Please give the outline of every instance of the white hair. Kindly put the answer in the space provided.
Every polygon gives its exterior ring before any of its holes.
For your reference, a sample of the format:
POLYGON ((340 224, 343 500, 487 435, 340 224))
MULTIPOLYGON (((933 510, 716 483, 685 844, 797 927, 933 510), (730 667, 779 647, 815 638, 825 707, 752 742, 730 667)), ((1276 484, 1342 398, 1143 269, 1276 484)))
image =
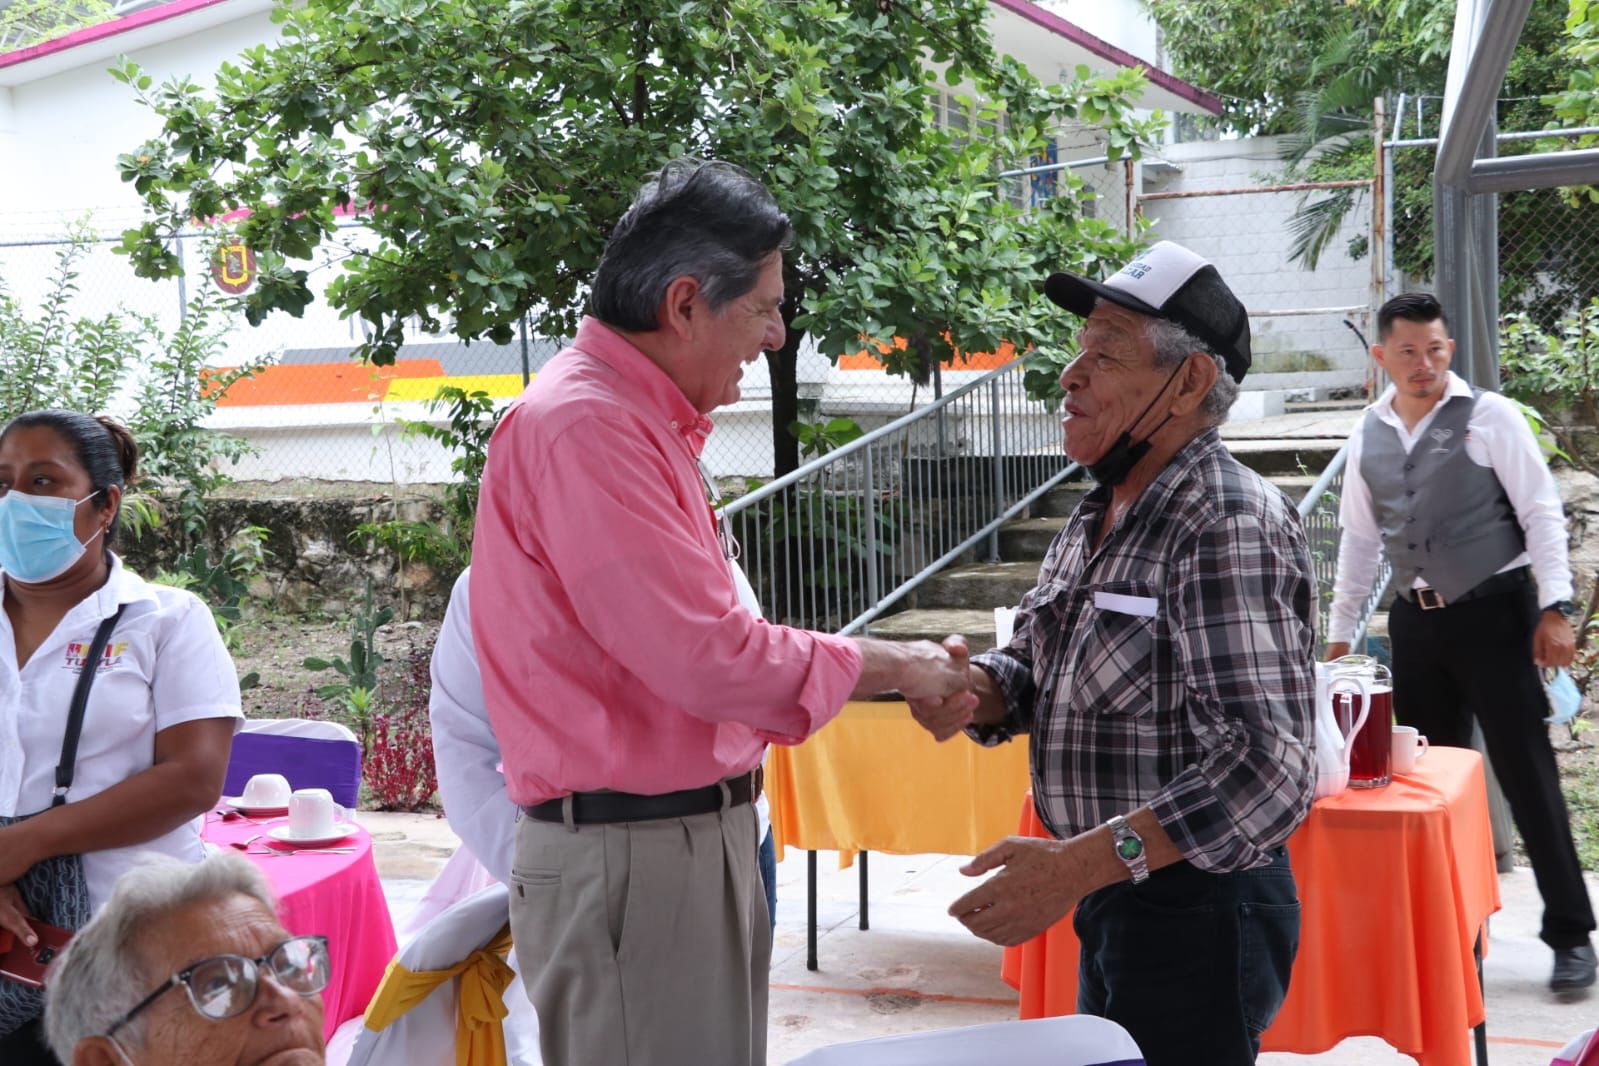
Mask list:
MULTIPOLYGON (((196 903, 242 895, 257 899, 269 913, 275 913, 275 900, 266 879, 255 866, 242 857, 225 851, 192 865, 164 856, 153 856, 121 877, 105 907, 78 932, 47 972, 45 1030, 51 1049, 62 1062, 71 1062, 77 1044, 87 1037, 103 1035, 170 973, 150 973, 147 960, 141 958, 136 944, 159 920, 174 911, 196 903)), ((118 1032, 138 1047, 145 1040, 141 1017, 118 1032)))
POLYGON ((1201 411, 1210 426, 1219 426, 1226 422, 1232 405, 1237 398, 1239 386, 1230 374, 1222 357, 1211 350, 1209 346, 1179 324, 1163 318, 1144 316, 1145 335, 1153 347, 1153 365, 1159 369, 1172 370, 1192 353, 1199 352, 1209 355, 1217 364, 1218 373, 1214 384, 1202 403, 1201 411))

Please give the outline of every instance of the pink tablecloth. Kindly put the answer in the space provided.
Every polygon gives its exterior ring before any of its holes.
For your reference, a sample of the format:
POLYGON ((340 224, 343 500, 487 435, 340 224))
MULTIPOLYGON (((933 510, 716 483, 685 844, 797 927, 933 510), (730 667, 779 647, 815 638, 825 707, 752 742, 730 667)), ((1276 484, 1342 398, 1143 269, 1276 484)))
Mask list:
MULTIPOLYGON (((288 857, 245 853, 266 875, 279 899, 279 916, 286 930, 296 935, 318 934, 328 937, 332 979, 324 993, 325 1033, 330 1036, 343 1021, 362 1015, 397 948, 393 925, 372 856, 370 836, 362 829, 346 843, 355 849, 349 854, 319 853, 310 848, 288 857)), ((286 822, 285 818, 259 820, 259 825, 240 819, 224 821, 214 813, 207 817, 203 838, 218 847, 244 841, 286 822)), ((264 835, 251 846, 251 852, 279 849, 264 835)))

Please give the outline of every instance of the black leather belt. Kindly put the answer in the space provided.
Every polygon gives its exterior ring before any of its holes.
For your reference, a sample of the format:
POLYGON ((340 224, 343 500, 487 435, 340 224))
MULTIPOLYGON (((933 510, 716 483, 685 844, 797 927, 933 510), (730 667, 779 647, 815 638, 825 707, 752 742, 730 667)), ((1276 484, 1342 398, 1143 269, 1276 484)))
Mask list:
MULTIPOLYGON (((1531 583, 1530 567, 1524 566, 1493 575, 1447 603, 1457 604, 1498 594, 1510 592, 1531 583)), ((1424 610, 1443 608, 1447 605, 1442 596, 1432 587, 1422 587, 1397 590, 1400 597, 1424 610)))
POLYGON ((751 803, 760 796, 764 781, 763 767, 758 767, 752 771, 710 786, 655 795, 643 795, 607 791, 578 793, 521 808, 528 817, 545 822, 584 824, 616 823, 686 817, 718 811, 725 807, 735 807, 751 803), (566 809, 570 800, 570 820, 566 809))

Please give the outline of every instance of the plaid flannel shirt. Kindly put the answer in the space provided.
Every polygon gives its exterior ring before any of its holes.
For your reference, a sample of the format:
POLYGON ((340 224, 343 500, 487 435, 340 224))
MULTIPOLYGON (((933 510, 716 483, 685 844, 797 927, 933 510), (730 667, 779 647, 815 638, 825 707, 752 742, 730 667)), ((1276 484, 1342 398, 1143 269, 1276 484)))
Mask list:
POLYGON ((1008 709, 1003 723, 968 730, 977 741, 990 745, 1030 731, 1033 797, 1044 826, 1063 840, 1147 804, 1190 864, 1217 872, 1261 866, 1307 814, 1316 784, 1313 744, 1315 583, 1306 538, 1296 512, 1282 493, 1234 460, 1212 429, 1185 446, 1145 490, 1096 552, 1092 544, 1110 499, 1107 489, 1091 491, 1048 551, 1037 586, 1022 600, 1010 646, 974 657, 994 678, 1008 709))

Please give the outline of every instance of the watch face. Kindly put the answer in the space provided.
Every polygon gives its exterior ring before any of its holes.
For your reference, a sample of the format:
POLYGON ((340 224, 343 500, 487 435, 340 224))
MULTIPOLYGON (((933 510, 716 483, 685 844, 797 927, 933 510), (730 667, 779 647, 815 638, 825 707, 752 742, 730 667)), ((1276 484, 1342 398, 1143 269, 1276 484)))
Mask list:
POLYGON ((1135 836, 1130 836, 1119 839, 1116 843, 1116 848, 1119 855, 1124 861, 1132 861, 1138 858, 1143 852, 1143 843, 1135 836))

